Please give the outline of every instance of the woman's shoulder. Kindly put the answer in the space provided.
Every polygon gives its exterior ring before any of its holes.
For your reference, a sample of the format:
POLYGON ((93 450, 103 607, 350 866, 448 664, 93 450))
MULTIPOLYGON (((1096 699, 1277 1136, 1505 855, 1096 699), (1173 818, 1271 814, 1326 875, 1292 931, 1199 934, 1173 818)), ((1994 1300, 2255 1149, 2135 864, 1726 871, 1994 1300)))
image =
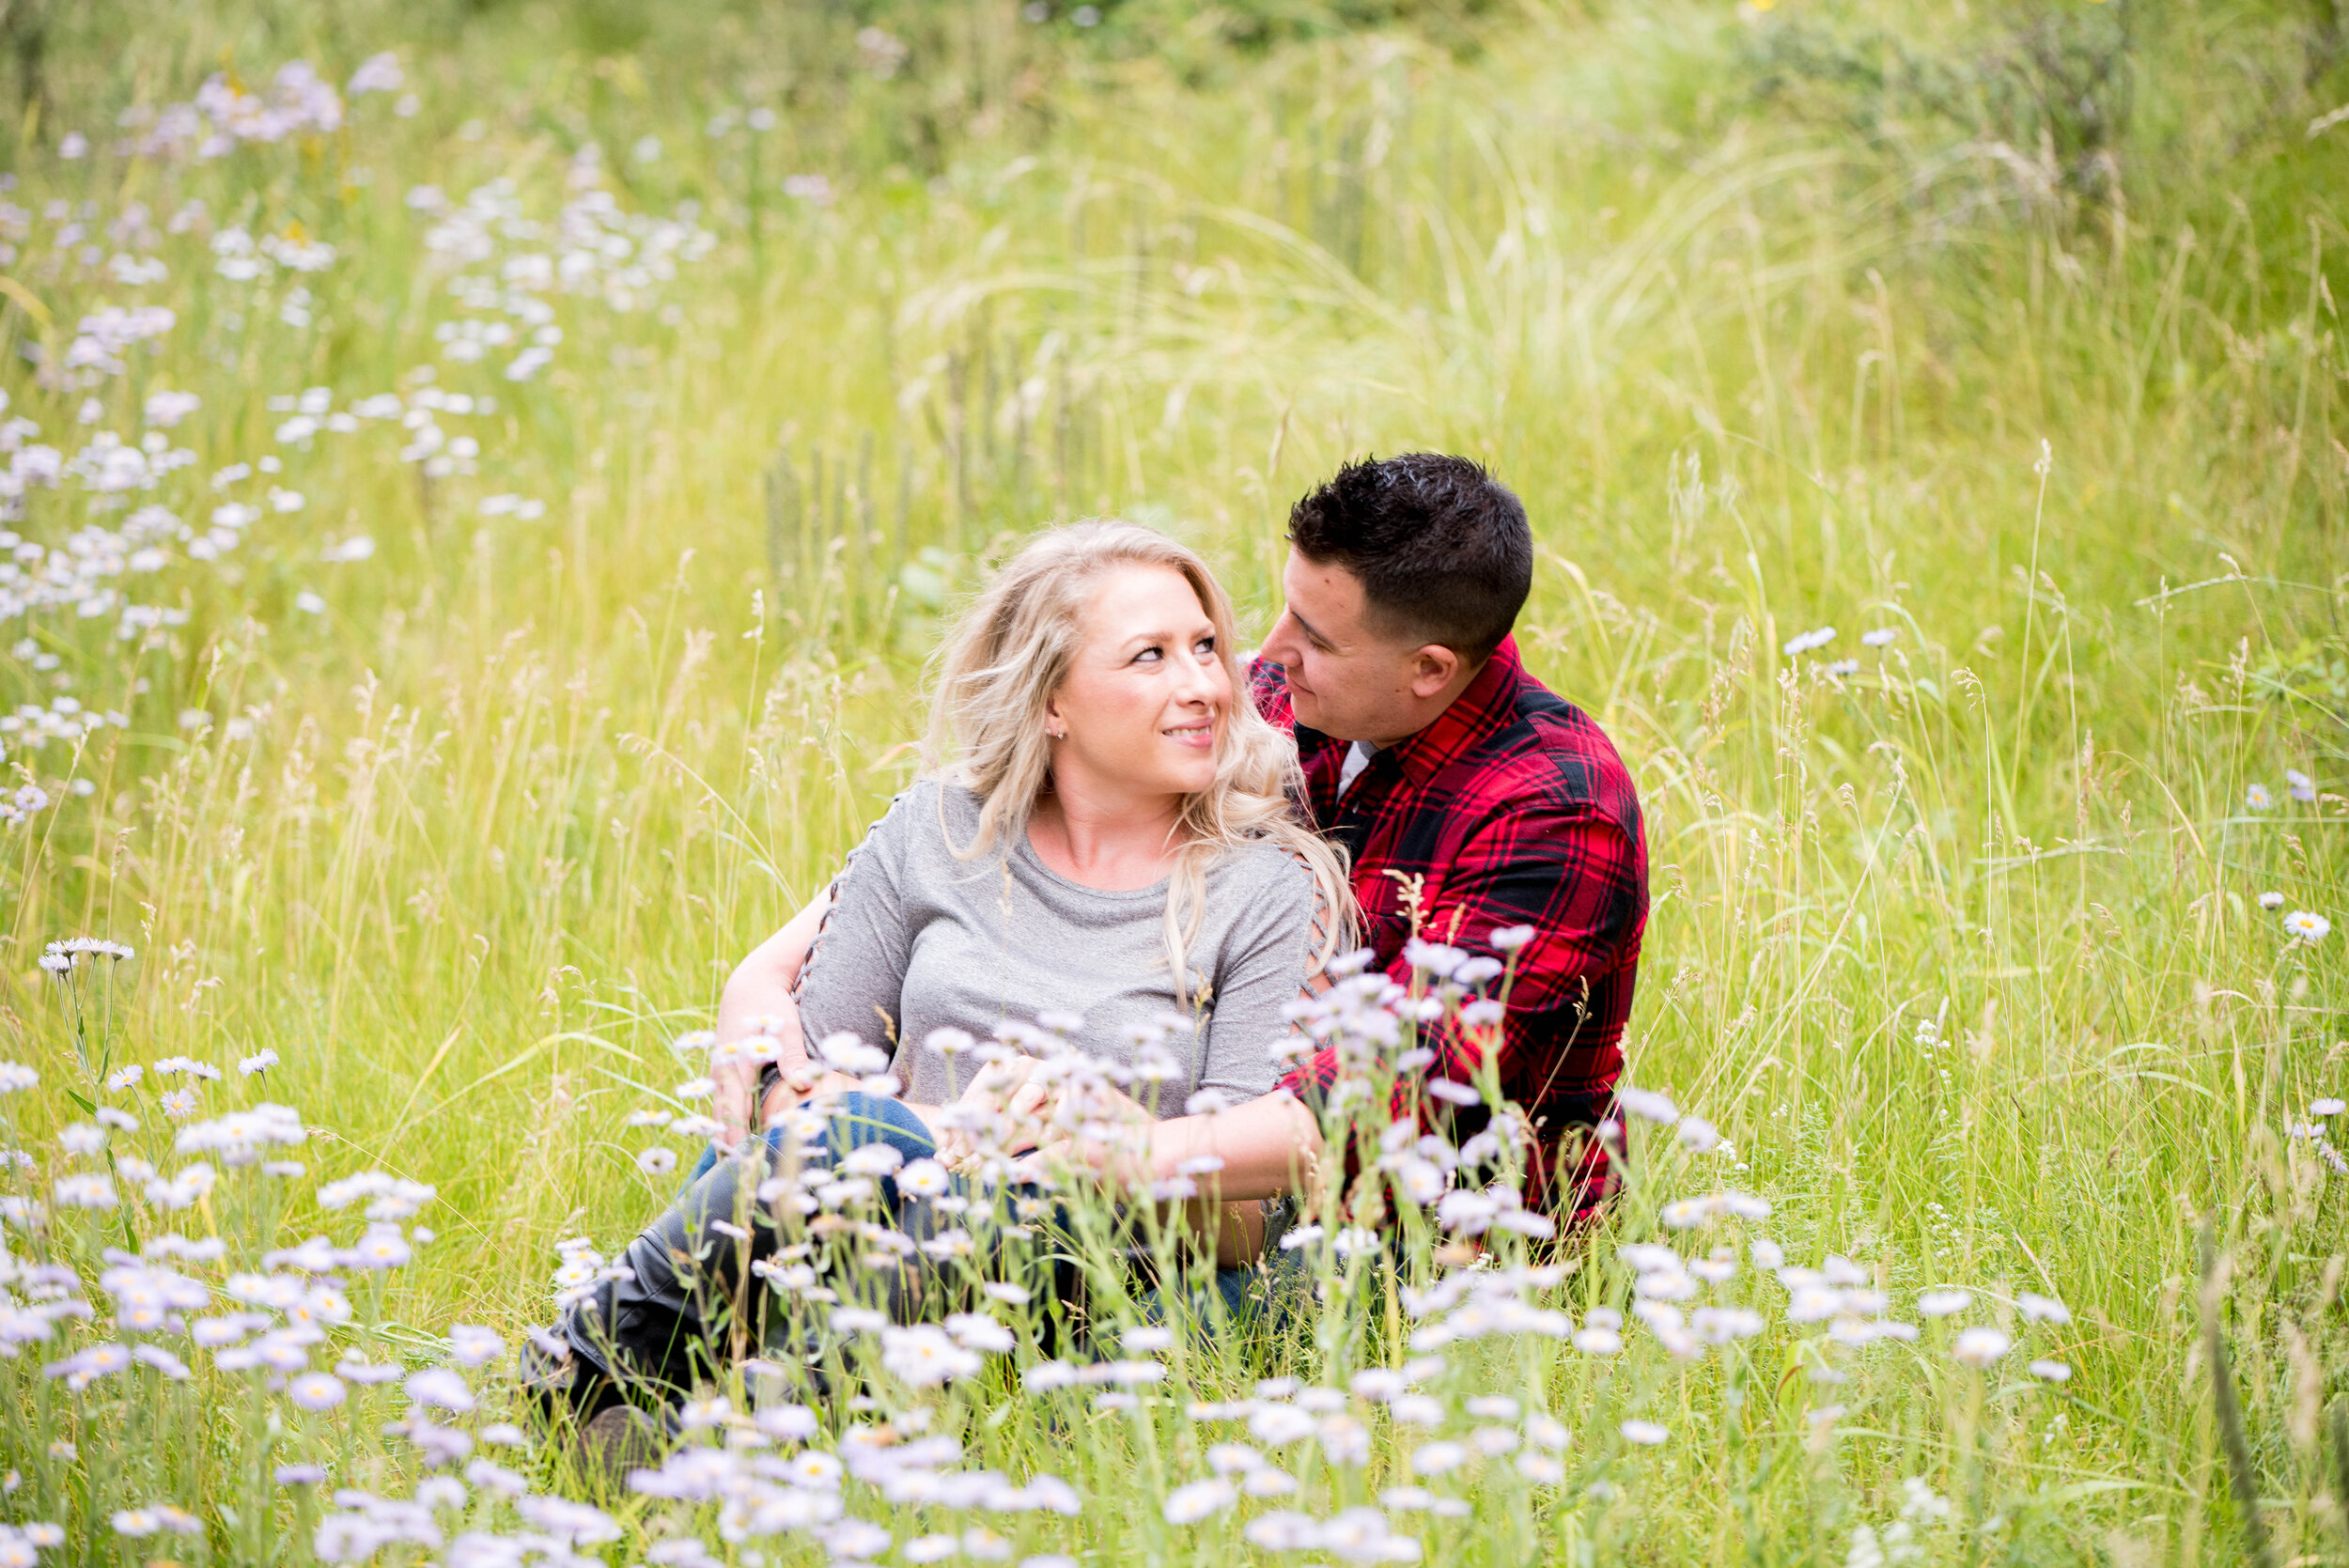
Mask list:
POLYGON ((1295 850, 1269 839, 1256 839, 1232 846, 1220 855, 1209 874, 1209 882, 1222 884, 1216 891, 1224 894, 1275 899, 1285 902, 1312 899, 1315 894, 1315 874, 1305 859, 1295 850))
POLYGON ((1222 859, 1238 878, 1211 891, 1209 897, 1232 911, 1230 930, 1245 943, 1285 941, 1301 936, 1307 943, 1309 968, 1316 968, 1330 953, 1331 932, 1349 929, 1350 897, 1343 880, 1343 870, 1298 846, 1269 837, 1251 840, 1228 852, 1222 859), (1339 880, 1324 883, 1324 871, 1339 880))
POLYGON ((967 786, 940 774, 925 773, 916 776, 892 799, 891 814, 895 815, 910 808, 917 808, 934 814, 941 810, 975 818, 980 807, 979 798, 967 786))
POLYGON ((977 796, 966 786, 948 779, 926 775, 918 777, 894 797, 887 811, 872 830, 873 838, 901 852, 926 853, 932 848, 950 853, 951 845, 968 844, 976 831, 982 806, 977 796))

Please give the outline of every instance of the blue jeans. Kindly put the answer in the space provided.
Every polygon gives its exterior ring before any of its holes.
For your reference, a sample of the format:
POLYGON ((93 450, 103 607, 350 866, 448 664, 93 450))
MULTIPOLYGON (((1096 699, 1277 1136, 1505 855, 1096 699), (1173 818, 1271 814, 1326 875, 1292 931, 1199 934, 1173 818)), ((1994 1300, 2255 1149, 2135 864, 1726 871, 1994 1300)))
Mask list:
MULTIPOLYGON (((873 1143, 888 1144, 908 1162, 935 1155, 936 1138, 917 1114, 901 1101, 852 1091, 839 1096, 824 1142, 834 1163, 850 1150, 873 1143)), ((1290 1259, 1287 1255, 1262 1265, 1216 1269, 1214 1284, 1227 1315, 1243 1322, 1263 1310, 1267 1292, 1255 1288, 1290 1259)), ((707 1146, 680 1188, 680 1199, 715 1167, 719 1156, 714 1145, 707 1146)), ((1157 1322, 1164 1317, 1164 1303, 1155 1287, 1137 1297, 1146 1318, 1157 1322)), ((786 1129, 770 1128, 764 1136, 770 1153, 781 1155, 786 1129)), ((899 1199, 894 1181, 885 1177, 881 1183, 883 1200, 894 1212, 899 1199)), ((1194 1291, 1192 1309, 1203 1313, 1206 1304, 1194 1291)), ((969 1187, 957 1179, 957 1189, 970 1196, 969 1187)))
MULTIPOLYGON (((937 1143, 927 1126, 903 1102, 857 1091, 841 1094, 824 1140, 833 1163, 852 1149, 878 1142, 894 1147, 906 1162, 935 1155, 937 1143)), ((714 1168, 719 1155, 714 1144, 707 1145, 679 1189, 679 1199, 714 1168)), ((784 1152, 786 1128, 773 1127, 764 1134, 770 1153, 779 1156, 784 1152)), ((884 1199, 894 1207, 897 1198, 894 1181, 883 1180, 884 1199)))

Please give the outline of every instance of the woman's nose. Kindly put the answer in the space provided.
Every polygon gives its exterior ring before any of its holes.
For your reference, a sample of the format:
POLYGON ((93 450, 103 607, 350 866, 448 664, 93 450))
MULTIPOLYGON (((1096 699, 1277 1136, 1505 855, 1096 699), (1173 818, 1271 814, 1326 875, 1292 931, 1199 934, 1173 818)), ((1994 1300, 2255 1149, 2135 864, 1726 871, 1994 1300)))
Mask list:
POLYGON ((1220 666, 1190 660, 1176 661, 1175 694, 1180 701, 1204 704, 1212 700, 1216 690, 1216 676, 1220 672, 1220 666))

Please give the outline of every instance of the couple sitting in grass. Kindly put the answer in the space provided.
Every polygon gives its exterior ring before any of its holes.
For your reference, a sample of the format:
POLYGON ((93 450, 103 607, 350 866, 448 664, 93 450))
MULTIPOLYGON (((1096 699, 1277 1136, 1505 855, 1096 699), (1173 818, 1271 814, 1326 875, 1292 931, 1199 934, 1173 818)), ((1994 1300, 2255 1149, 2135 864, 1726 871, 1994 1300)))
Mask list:
MULTIPOLYGON (((677 1202, 626 1252, 627 1271, 566 1314, 567 1362, 539 1369, 541 1389, 594 1427, 634 1421, 626 1389, 674 1399, 745 1343, 723 1327, 777 1275, 777 1229, 754 1221, 770 1171, 807 1157, 937 1188, 942 1167, 978 1172, 994 1200, 1085 1181, 1136 1210, 1204 1188, 1184 1212, 1213 1248, 1224 1303, 1241 1306, 1295 1197, 1312 1191, 1325 1157, 1318 1099, 1338 1078, 1335 1055, 1293 1037, 1294 1004, 1361 961, 1408 985, 1413 936, 1510 962, 1508 1007, 1496 1031, 1422 1026, 1423 1104, 1462 1105, 1486 1056, 1532 1130, 1524 1203, 1570 1223, 1607 1197, 1607 1145, 1586 1133, 1609 1114, 1647 908, 1642 830, 1629 773, 1598 726, 1526 673, 1510 632, 1530 588, 1534 547, 1520 502, 1470 460, 1423 453, 1348 466, 1293 507, 1283 613, 1252 665, 1239 660, 1229 598, 1196 553, 1146 528, 1091 522, 1042 534, 1000 571, 949 638, 934 699, 928 770, 894 803, 823 894, 742 962, 726 985, 715 1035, 722 1134, 677 1202), (1070 1046, 1105 1062, 1132 1093, 1105 1116, 1097 1076, 1082 1114, 1054 1114, 1072 1089, 1036 1045, 1070 1046)), ((909 1233, 924 1194, 883 1183, 909 1233)), ((919 1286, 888 1294, 904 1312, 919 1286)))

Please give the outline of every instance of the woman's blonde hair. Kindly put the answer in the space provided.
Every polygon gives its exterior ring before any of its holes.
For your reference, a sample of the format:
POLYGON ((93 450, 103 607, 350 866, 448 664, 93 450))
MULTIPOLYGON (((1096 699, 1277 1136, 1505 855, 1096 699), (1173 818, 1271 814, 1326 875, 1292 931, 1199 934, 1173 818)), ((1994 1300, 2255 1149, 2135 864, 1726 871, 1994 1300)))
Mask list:
POLYGON ((1301 861, 1314 877, 1321 916, 1310 970, 1316 971, 1352 937, 1354 908, 1341 855, 1292 814, 1291 794, 1303 795, 1294 743, 1255 711, 1237 656, 1232 603, 1201 556, 1149 528, 1120 521, 1095 521, 1056 528, 1037 536, 998 571, 952 629, 939 656, 925 757, 930 770, 972 791, 982 801, 977 836, 955 853, 967 859, 1022 835, 1051 774, 1046 707, 1066 679, 1080 644, 1081 620, 1100 578, 1121 566, 1161 567, 1187 580, 1211 622, 1233 694, 1209 787, 1182 799, 1177 831, 1183 841, 1170 882, 1165 919, 1168 955, 1177 997, 1188 1004, 1192 988, 1184 955, 1204 921, 1205 874, 1219 855, 1246 844, 1271 843, 1301 861))

